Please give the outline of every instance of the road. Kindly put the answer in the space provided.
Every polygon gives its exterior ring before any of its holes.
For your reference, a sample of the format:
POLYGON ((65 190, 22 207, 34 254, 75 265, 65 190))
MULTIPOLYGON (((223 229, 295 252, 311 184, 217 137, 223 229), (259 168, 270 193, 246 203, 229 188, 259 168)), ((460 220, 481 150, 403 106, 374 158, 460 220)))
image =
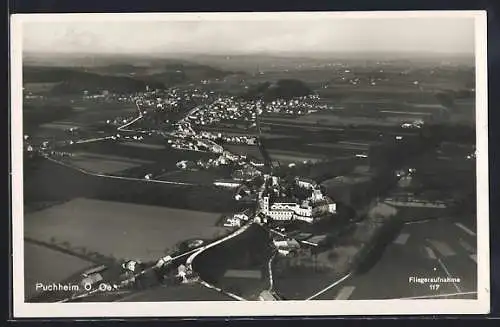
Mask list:
MULTIPOLYGON (((186 261, 186 266, 188 270, 195 271, 193 267, 193 262, 197 256, 201 254, 205 251, 211 248, 221 244, 224 242, 229 240, 241 234, 247 230, 253 223, 248 223, 239 228, 232 233, 220 239, 206 245, 200 248, 195 252, 188 257, 186 261)), ((245 299, 231 293, 225 291, 211 284, 206 282, 207 281, 200 280, 201 285, 216 290, 225 294, 229 296, 234 299, 241 301, 245 301, 245 299)))
POLYGON ((139 106, 137 102, 135 104, 137 108, 138 112, 138 116, 129 122, 117 128, 118 131, 129 131, 134 132, 134 130, 132 130, 126 129, 126 128, 144 117, 139 106))
MULTIPOLYGON (((98 289, 94 289, 90 291, 81 293, 77 295, 61 299, 57 302, 68 302, 73 301, 76 299, 88 298, 93 296, 92 301, 99 301, 99 299, 104 299, 110 296, 114 296, 115 292, 126 289, 127 282, 121 281, 121 283, 117 283, 117 287, 110 294, 106 294, 106 292, 101 291, 98 289)), ((171 260, 174 262, 179 260, 200 250, 198 249, 193 249, 177 255, 173 256, 171 260)), ((127 280, 130 281, 155 269, 154 266, 150 266, 150 267, 138 272, 132 277, 127 280)), ((133 297, 137 294, 142 294, 150 290, 143 291, 135 292, 125 298, 133 297)), ((79 276, 78 274, 75 278, 75 281, 78 282, 79 276)), ((120 301, 125 299, 121 298, 120 301)))
POLYGON ((403 228, 400 233, 386 249, 378 262, 369 270, 365 273, 354 274, 346 277, 343 281, 319 291, 318 295, 311 298, 316 300, 379 299, 412 298, 475 298, 477 289, 476 238, 474 228, 464 220, 458 220, 446 219, 407 224, 403 228), (422 284, 409 282, 410 277, 426 278, 441 277, 459 278, 461 281, 422 284), (432 289, 436 288, 435 284, 439 284, 438 289, 432 289))
POLYGON ((199 107, 201 106, 197 106, 191 109, 185 114, 183 118, 179 120, 179 123, 184 123, 187 117, 188 117, 202 108, 199 107))
MULTIPOLYGON (((245 301, 245 299, 217 287, 200 279, 193 283, 176 286, 168 287, 161 285, 157 287, 139 292, 135 292, 118 300, 120 302, 126 302, 131 301, 135 302, 146 301, 195 301, 199 300, 208 301, 223 301, 232 300, 245 301)), ((251 224, 246 224, 232 233, 218 240, 216 240, 199 248, 189 251, 172 258, 173 261, 189 255, 186 261, 186 267, 190 270, 194 271, 192 265, 195 258, 208 249, 218 245, 239 235, 248 229, 251 224)))
POLYGON ((77 144, 89 143, 101 141, 111 139, 113 139, 113 136, 109 136, 105 137, 95 138, 81 140, 74 142, 77 144))
MULTIPOLYGON (((172 262, 178 262, 187 256, 186 265, 192 271, 192 262, 197 256, 206 250, 222 243, 239 235, 249 228, 251 224, 246 224, 232 233, 218 240, 216 240, 201 247, 191 250, 185 252, 172 257, 172 262)), ((114 296, 116 292, 127 288, 128 283, 125 281, 121 281, 110 294, 97 289, 64 298, 58 300, 58 302, 70 302, 78 299, 79 300, 92 297, 92 301, 104 301, 108 298, 114 296)), ((154 298, 160 294, 169 294, 172 292, 163 290, 164 286, 160 285, 158 287, 154 287, 143 291, 132 291, 132 293, 122 298, 116 299, 118 301, 126 301, 137 298, 146 298, 151 300, 150 295, 154 298)), ((221 289, 202 280, 200 280, 196 283, 201 286, 223 294, 225 298, 230 298, 241 301, 246 300, 221 289)), ((126 281, 130 281, 155 269, 153 265, 139 272, 138 272, 126 281)), ((74 278, 78 279, 79 275, 74 278)), ((202 298, 198 300, 204 300, 202 298)))
MULTIPOLYGON (((93 172, 85 170, 45 155, 45 158, 58 164, 77 170, 82 173, 89 175, 106 178, 126 180, 145 182, 166 184, 175 185, 193 186, 197 186, 197 184, 180 182, 167 181, 163 180, 149 179, 143 179, 111 175, 93 172)), ((130 130, 125 128, 127 127, 144 117, 139 106, 137 102, 135 102, 138 112, 138 116, 126 124, 122 125, 117 128, 118 131, 122 131, 137 132, 134 130, 130 130)), ((87 143, 96 142, 109 139, 114 139, 114 136, 106 136, 108 137, 94 138, 76 141, 77 144, 83 143, 87 143)))
MULTIPOLYGON (((79 171, 82 173, 98 177, 146 182, 180 185, 196 186, 196 184, 188 183, 164 181, 151 179, 141 179, 126 177, 109 175, 91 172, 47 156, 44 156, 46 159, 56 163, 79 171)), ((186 256, 190 255, 187 259, 186 265, 190 268, 193 261, 197 255, 208 249, 234 237, 244 232, 250 225, 250 224, 243 226, 233 233, 219 240, 217 240, 200 248, 189 251, 172 258, 172 260, 176 261, 186 256)), ((76 296, 61 299, 59 302, 65 302, 72 301, 76 299, 83 299, 89 297, 105 298, 107 294, 99 294, 103 292, 96 289, 91 291, 81 293, 76 296)), ((202 280, 197 283, 206 288, 214 290, 217 292, 226 294, 232 298, 242 301, 244 299, 232 294, 226 292, 202 280)), ((125 129, 142 118, 144 117, 137 102, 136 104, 139 113, 137 117, 129 122, 117 128, 120 131, 133 131, 125 129)), ((81 140, 77 143, 95 142, 113 137, 109 137, 105 138, 100 138, 85 140, 81 140)), ((150 267, 136 274, 135 277, 146 273, 154 268, 150 267)), ((122 288, 123 283, 115 288, 115 292, 122 288)), ((188 115, 200 108, 194 107, 188 114, 188 115)), ((135 293, 125 298, 135 297, 135 293)), ((141 294, 144 292, 138 292, 141 294)))
POLYGON ((125 180, 144 182, 176 185, 193 186, 197 186, 197 184, 181 182, 177 182, 161 180, 149 179, 132 178, 132 177, 117 176, 98 173, 88 171, 80 168, 52 158, 45 156, 46 159, 58 164, 78 171, 84 174, 98 177, 105 178, 125 180))

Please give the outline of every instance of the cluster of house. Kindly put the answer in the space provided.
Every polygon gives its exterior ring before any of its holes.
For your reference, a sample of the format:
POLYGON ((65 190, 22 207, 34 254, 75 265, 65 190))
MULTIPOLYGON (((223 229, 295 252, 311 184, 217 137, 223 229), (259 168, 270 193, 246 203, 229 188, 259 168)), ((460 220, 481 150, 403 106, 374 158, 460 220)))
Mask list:
POLYGON ((234 197, 235 200, 238 201, 246 199, 247 200, 253 200, 252 197, 252 192, 250 188, 248 186, 244 185, 240 185, 236 191, 234 197))
POLYGON ((106 120, 106 124, 114 126, 116 126, 120 125, 125 124, 131 120, 131 118, 128 118, 119 116, 112 119, 110 119, 106 120))
POLYGON ((319 186, 314 181, 300 178, 295 178, 295 182, 297 187, 306 189, 311 191, 311 196, 304 199, 289 199, 281 196, 280 187, 280 180, 277 176, 264 175, 265 180, 264 185, 269 185, 264 187, 259 194, 259 203, 260 211, 268 218, 274 221, 284 221, 299 220, 312 223, 326 214, 332 214, 336 212, 336 203, 323 194, 319 186))
POLYGON ((70 152, 62 151, 50 151, 50 155, 52 156, 59 157, 75 157, 75 154, 70 152))
POLYGON ((223 135, 225 134, 219 132, 215 133, 207 131, 201 131, 198 135, 203 138, 213 140, 220 139, 224 141, 226 143, 235 144, 239 144, 256 145, 257 143, 257 139, 255 136, 237 135, 239 136, 233 135, 223 135))
POLYGON ((244 223, 249 221, 251 219, 252 215, 251 210, 247 209, 244 211, 225 218, 225 222, 224 220, 223 226, 228 227, 241 227, 244 223))
POLYGON ((204 139, 190 139, 178 138, 176 139, 169 139, 168 142, 172 148, 184 150, 197 151, 203 152, 222 153, 224 151, 223 147, 210 140, 204 139))
POLYGON ((328 234, 315 234, 298 230, 290 232, 286 232, 284 227, 280 228, 276 228, 271 230, 273 234, 273 241, 272 241, 278 255, 283 256, 292 256, 303 250, 309 251, 313 248, 320 247, 326 244, 328 239, 328 234))
POLYGON ((291 100, 278 99, 274 101, 265 104, 263 108, 265 112, 274 113, 291 114, 298 115, 302 115, 315 112, 319 109, 327 109, 327 105, 320 105, 317 100, 319 100, 319 96, 315 94, 313 95, 305 96, 296 98, 291 100))
POLYGON ((300 97, 290 100, 278 99, 274 101, 265 103, 261 100, 251 100, 247 101, 239 99, 233 96, 220 96, 211 103, 205 106, 201 109, 191 114, 188 118, 193 124, 200 126, 209 126, 224 121, 242 121, 255 122, 257 113, 258 112, 280 113, 287 114, 296 114, 301 115, 317 111, 319 109, 326 109, 326 105, 320 105, 317 100, 319 99, 318 95, 310 95, 308 96, 300 97))
POLYGON ((250 181, 259 176, 263 173, 254 166, 250 164, 246 164, 240 169, 236 169, 238 170, 233 171, 232 176, 233 179, 238 180, 250 181))
POLYGON ((31 100, 38 99, 36 100, 40 99, 41 100, 46 98, 46 96, 33 94, 29 94, 29 91, 28 94, 25 94, 24 97, 26 100, 31 100))
POLYGON ((98 93, 90 92, 88 90, 84 90, 86 91, 83 91, 83 95, 82 99, 84 100, 101 99, 107 99, 117 97, 118 99, 118 96, 114 94, 109 94, 111 93, 107 90, 103 90, 98 93))
POLYGON ((398 185, 403 188, 411 185, 413 177, 413 175, 416 171, 416 169, 414 168, 409 168, 407 169, 402 169, 395 172, 396 176, 398 179, 398 185))
MULTIPOLYGON (((223 151, 217 158, 210 158, 205 160, 201 159, 195 162, 191 161, 185 160, 180 161, 176 163, 177 168, 187 170, 195 168, 199 168, 208 169, 213 167, 217 167, 234 163, 238 163, 242 168, 235 171, 236 174, 232 178, 237 181, 246 180, 250 179, 258 175, 261 172, 257 170, 254 167, 244 163, 246 156, 233 154, 227 151, 223 151)), ((198 146, 195 150, 199 150, 198 146)))
POLYGON ((276 249, 278 254, 283 256, 287 256, 299 249, 300 249, 300 245, 298 241, 292 238, 283 238, 281 239, 275 239, 273 240, 273 244, 276 249))
POLYGON ((138 100, 142 101, 144 105, 154 108, 158 110, 162 110, 173 107, 177 107, 181 105, 183 101, 188 101, 194 99, 205 99, 209 98, 210 94, 205 91, 197 89, 183 90, 179 88, 172 88, 165 90, 149 89, 151 88, 147 87, 145 92, 139 92, 133 95, 131 98, 134 102, 138 100))
POLYGON ((256 111, 255 113, 256 104, 238 100, 234 97, 229 96, 227 97, 220 97, 211 103, 205 106, 188 117, 193 124, 200 126, 205 126, 212 125, 224 120, 236 120, 255 121, 256 117, 256 111))
POLYGON ((417 129, 422 128, 423 124, 424 126, 424 121, 421 119, 419 119, 412 122, 403 123, 401 126, 403 128, 410 129, 414 128, 417 129))

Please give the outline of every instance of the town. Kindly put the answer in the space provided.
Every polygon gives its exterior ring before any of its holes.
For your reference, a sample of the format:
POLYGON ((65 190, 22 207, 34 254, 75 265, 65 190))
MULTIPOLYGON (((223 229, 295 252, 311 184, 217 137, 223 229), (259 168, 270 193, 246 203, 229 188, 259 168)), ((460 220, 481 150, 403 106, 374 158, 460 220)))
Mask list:
POLYGON ((326 64, 307 68, 285 60, 287 69, 251 72, 217 71, 204 65, 155 67, 169 77, 163 85, 150 79, 157 73, 140 77, 126 68, 101 66, 83 71, 69 67, 65 74, 86 74, 88 80, 69 79, 54 85, 38 82, 53 74, 53 68, 26 67, 27 81, 24 86, 25 224, 25 241, 33 250, 54 251, 79 261, 82 265, 59 278, 80 286, 77 291, 41 292, 26 283, 27 298, 34 302, 141 301, 191 299, 257 300, 360 299, 373 297, 400 298, 428 294, 428 290, 392 287, 382 290, 365 286, 395 280, 407 272, 387 267, 412 266, 413 261, 425 267, 437 257, 448 265, 452 245, 465 263, 458 269, 469 292, 474 292, 475 233, 470 218, 475 216, 474 177, 476 153, 473 122, 473 71, 465 64, 387 61, 326 64), (91 70, 124 69, 109 82, 91 70), (170 84, 170 76, 195 71, 193 79, 170 84), (352 284, 331 284, 347 277, 352 284), (71 226, 62 213, 71 212, 71 226))

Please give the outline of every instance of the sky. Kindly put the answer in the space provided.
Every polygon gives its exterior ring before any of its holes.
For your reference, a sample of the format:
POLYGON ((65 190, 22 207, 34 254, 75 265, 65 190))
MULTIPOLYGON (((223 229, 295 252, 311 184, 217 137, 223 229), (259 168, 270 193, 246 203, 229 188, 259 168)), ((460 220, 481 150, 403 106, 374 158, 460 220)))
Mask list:
POLYGON ((467 54, 474 52, 474 19, 465 17, 397 18, 376 19, 372 18, 353 19, 334 17, 321 17, 313 20, 281 19, 277 17, 265 20, 251 19, 198 20, 194 17, 188 20, 151 19, 130 21, 101 18, 99 20, 87 21, 80 19, 45 21, 24 21, 23 26, 23 51, 28 53, 47 52, 69 53, 138 54, 173 53, 240 54, 260 52, 276 53, 283 52, 293 53, 322 52, 434 52, 467 54))

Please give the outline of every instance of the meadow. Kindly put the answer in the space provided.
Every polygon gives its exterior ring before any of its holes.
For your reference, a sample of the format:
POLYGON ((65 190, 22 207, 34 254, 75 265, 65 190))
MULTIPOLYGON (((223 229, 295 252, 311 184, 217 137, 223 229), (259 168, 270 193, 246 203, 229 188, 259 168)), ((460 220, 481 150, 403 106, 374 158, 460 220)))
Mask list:
POLYGON ((118 259, 132 258, 146 261, 157 259, 174 248, 179 242, 193 238, 211 238, 223 229, 215 226, 220 214, 126 203, 77 198, 66 203, 25 215, 24 227, 25 236, 40 241, 50 243, 55 241, 59 243, 64 242, 71 248, 78 248, 82 251, 95 252, 118 259))

